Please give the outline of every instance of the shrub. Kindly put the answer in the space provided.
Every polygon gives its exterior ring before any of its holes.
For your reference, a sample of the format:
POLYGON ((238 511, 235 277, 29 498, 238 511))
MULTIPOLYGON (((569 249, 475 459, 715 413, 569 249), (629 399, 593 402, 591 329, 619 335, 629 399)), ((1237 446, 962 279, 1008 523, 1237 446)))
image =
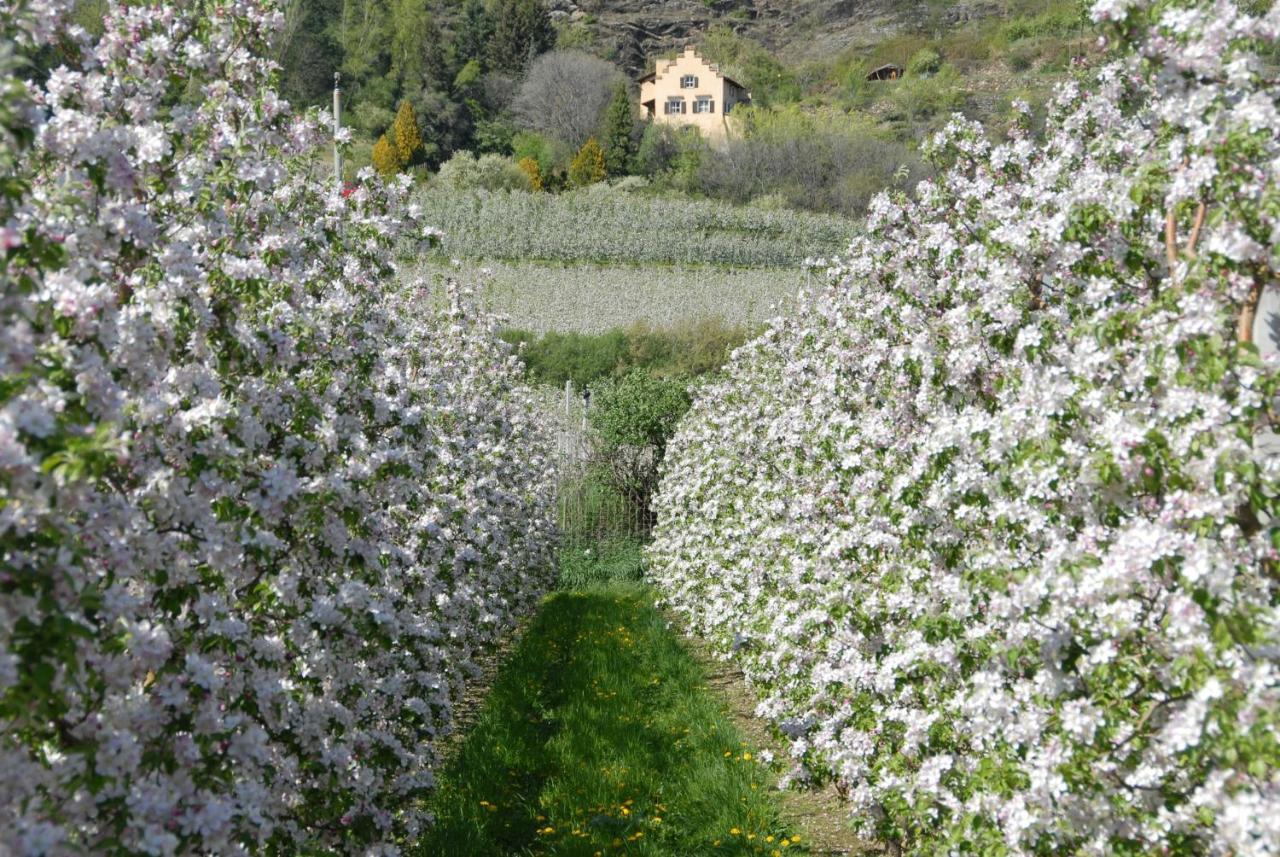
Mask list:
POLYGON ((376 138, 394 124, 395 114, 391 111, 373 101, 358 101, 350 112, 352 123, 355 127, 371 138, 376 138))
POLYGON ((519 348, 528 376, 533 382, 558 388, 571 380, 577 389, 585 389, 598 381, 623 375, 640 368, 659 378, 692 378, 716 371, 724 364, 732 350, 746 341, 746 332, 741 326, 731 326, 714 319, 702 319, 665 328, 655 328, 646 324, 636 324, 626 329, 616 328, 597 335, 551 331, 540 336, 530 331, 511 329, 502 332, 502 339, 519 348))
POLYGON ((1010 48, 1006 54, 1006 59, 1012 71, 1026 71, 1032 68, 1040 53, 1039 44, 1026 44, 1020 43, 1010 48))
POLYGON ((942 60, 939 54, 931 48, 922 48, 913 55, 908 62, 906 69, 908 75, 925 77, 938 72, 942 66, 942 60))
POLYGON ((559 387, 571 380, 578 389, 584 389, 598 379, 610 377, 627 365, 629 346, 624 330, 614 330, 598 336, 571 332, 548 332, 539 339, 529 331, 505 331, 502 337, 512 344, 524 343, 521 353, 529 377, 539 383, 559 387))
POLYGON ((898 116, 912 123, 921 123, 937 117, 945 117, 959 109, 964 102, 965 94, 960 84, 960 76, 952 66, 944 65, 937 73, 927 78, 907 77, 896 83, 891 97, 898 116))
POLYGON ((651 501, 668 441, 680 419, 689 408, 690 401, 684 382, 676 379, 660 379, 643 370, 635 370, 618 379, 599 382, 592 387, 592 405, 587 417, 595 433, 594 459, 602 467, 611 486, 623 496, 642 521, 642 528, 646 533, 654 522, 651 501))
POLYGON ((494 154, 486 154, 478 157, 468 151, 459 151, 441 166, 437 174, 437 182, 454 191, 477 189, 492 191, 534 189, 532 183, 533 176, 509 158, 494 154))
POLYGON ((1049 10, 1031 18, 1019 17, 1008 22, 1001 31, 1001 35, 1006 42, 1011 43, 1024 39, 1042 37, 1060 37, 1074 34, 1082 27, 1083 17, 1078 6, 1070 4, 1060 8, 1049 10))
POLYGON ((727 24, 716 24, 709 29, 701 44, 701 51, 704 56, 721 66, 727 75, 737 80, 751 92, 754 103, 762 107, 777 105, 799 100, 800 91, 792 72, 760 44, 739 34, 727 24))
POLYGON ((519 161, 529 157, 537 162, 544 180, 558 167, 562 167, 571 159, 572 151, 566 157, 562 145, 552 141, 537 133, 526 131, 519 131, 511 138, 511 150, 514 158, 519 161))
POLYGON ((1280 38, 1275 8, 1264 19, 1239 15, 1229 2, 1101 2, 1092 9, 1115 47, 1090 81, 1060 89, 1042 140, 1019 128, 1008 142, 992 144, 972 122, 953 120, 932 148, 941 173, 915 195, 881 194, 826 293, 737 352, 724 382, 708 385, 670 446, 649 570, 670 605, 742 664, 766 712, 791 739, 799 777, 833 778, 848 795, 857 825, 907 854, 1275 854, 1280 770, 1280 464, 1275 454, 1280 368, 1273 341, 1260 354, 1258 303, 1277 280, 1276 234, 1280 234, 1280 124, 1274 122, 1280 91, 1252 55, 1280 38))
POLYGON ((839 112, 812 112, 795 109, 764 111, 744 107, 741 112, 742 137, 730 140, 723 148, 706 153, 697 173, 697 184, 705 193, 742 203, 767 194, 779 195, 792 207, 821 211, 833 210, 855 215, 862 213, 873 194, 889 185, 897 171, 904 166, 914 175, 922 173, 918 157, 890 135, 867 120, 861 120, 839 112))

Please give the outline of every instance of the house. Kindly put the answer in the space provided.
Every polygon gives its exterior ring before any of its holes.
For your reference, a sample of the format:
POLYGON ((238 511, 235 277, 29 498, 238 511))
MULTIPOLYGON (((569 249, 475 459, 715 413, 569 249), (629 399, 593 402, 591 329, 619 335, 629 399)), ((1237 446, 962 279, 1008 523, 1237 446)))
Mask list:
POLYGON ((721 73, 718 67, 699 55, 694 47, 688 45, 680 56, 670 60, 658 60, 656 71, 640 79, 641 91, 640 101, 646 117, 663 124, 696 126, 712 141, 725 140, 729 131, 727 118, 736 106, 750 103, 750 93, 740 84, 721 73))
POLYGON ((866 80, 871 81, 896 80, 900 78, 904 75, 905 69, 895 64, 886 64, 875 69, 868 73, 866 80))

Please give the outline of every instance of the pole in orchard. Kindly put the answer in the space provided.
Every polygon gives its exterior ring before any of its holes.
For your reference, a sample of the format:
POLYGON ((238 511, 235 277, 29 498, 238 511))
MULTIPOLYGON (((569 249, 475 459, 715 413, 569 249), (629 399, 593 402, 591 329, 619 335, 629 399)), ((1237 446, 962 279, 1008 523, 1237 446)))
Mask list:
POLYGON ((339 135, 341 127, 341 102, 340 73, 335 71, 334 78, 333 105, 333 132, 334 136, 333 155, 335 180, 338 191, 342 191, 343 184, 339 135))

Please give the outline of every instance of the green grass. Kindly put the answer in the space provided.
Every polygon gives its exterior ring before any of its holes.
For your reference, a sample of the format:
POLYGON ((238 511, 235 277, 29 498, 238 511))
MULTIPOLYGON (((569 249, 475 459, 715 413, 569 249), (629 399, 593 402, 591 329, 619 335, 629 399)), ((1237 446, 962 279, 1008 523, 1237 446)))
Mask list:
POLYGON ((522 855, 686 857, 717 855, 802 854, 805 846, 791 840, 769 789, 771 772, 760 763, 706 687, 702 669, 668 627, 666 618, 652 606, 652 594, 639 583, 614 581, 550 595, 496 681, 472 732, 443 772, 433 807, 439 822, 410 854, 460 857, 522 855))
POLYGON ((643 576, 642 558, 643 550, 641 543, 634 538, 626 535, 620 535, 611 539, 602 539, 590 547, 562 551, 559 584, 561 588, 567 590, 601 584, 620 582, 638 582, 643 576))
POLYGON ((729 325, 720 320, 703 318, 697 321, 688 320, 668 328, 656 328, 640 322, 625 328, 618 327, 601 334, 550 331, 540 336, 534 331, 512 328, 502 331, 500 335, 508 343, 522 347, 521 357, 530 381, 560 389, 570 379, 579 390, 599 381, 623 376, 639 368, 662 378, 688 378, 702 376, 721 369, 732 351, 750 338, 749 329, 741 325, 729 325))

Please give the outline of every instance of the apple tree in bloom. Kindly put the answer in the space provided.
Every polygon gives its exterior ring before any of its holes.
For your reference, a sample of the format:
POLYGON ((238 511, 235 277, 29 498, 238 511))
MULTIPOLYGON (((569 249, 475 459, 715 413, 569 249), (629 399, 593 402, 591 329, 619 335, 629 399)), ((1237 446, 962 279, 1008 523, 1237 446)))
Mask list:
POLYGON ((1280 287, 1280 83, 1276 76, 1280 7, 1252 15, 1227 2, 1099 0, 1091 12, 1110 42, 1105 62, 1058 93, 1042 140, 1020 129, 998 144, 960 118, 932 143, 939 174, 907 196, 882 194, 824 294, 737 352, 724 380, 704 390, 670 447, 650 562, 670 604, 743 666, 761 698, 758 710, 790 738, 797 775, 837 781, 863 830, 918 854, 1280 854, 1280 461, 1276 452, 1280 364, 1255 341, 1275 335, 1256 316, 1263 295, 1280 287))
POLYGON ((0 853, 22 855, 392 853, 424 825, 439 741, 476 657, 537 602, 548 581, 555 539, 549 456, 515 365, 490 320, 457 291, 440 303, 395 276, 393 246, 434 234, 418 224, 404 181, 386 186, 368 174, 353 193, 339 194, 318 155, 328 146, 319 118, 299 115, 275 95, 268 45, 282 18, 268 0, 109 3, 99 40, 69 25, 70 0, 12 0, 0 5, 0 528, 0 853))

